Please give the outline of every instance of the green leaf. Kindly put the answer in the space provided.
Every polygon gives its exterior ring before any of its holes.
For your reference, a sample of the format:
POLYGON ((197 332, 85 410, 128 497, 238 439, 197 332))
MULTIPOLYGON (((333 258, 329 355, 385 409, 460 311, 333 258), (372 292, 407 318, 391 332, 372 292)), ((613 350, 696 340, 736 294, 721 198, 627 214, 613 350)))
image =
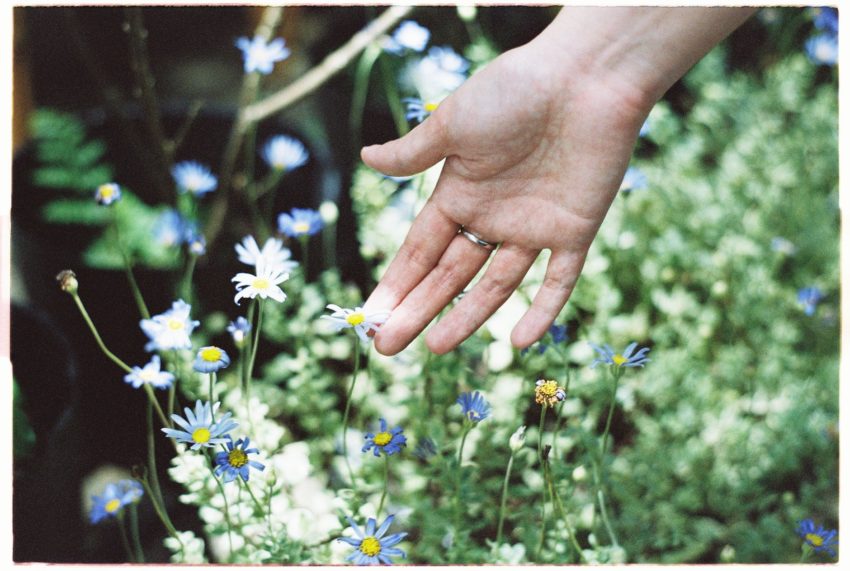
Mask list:
POLYGON ((105 225, 109 222, 110 215, 107 208, 99 205, 91 198, 90 200, 74 199, 61 199, 48 203, 44 208, 42 214, 47 222, 62 224, 78 224, 94 226, 105 225))

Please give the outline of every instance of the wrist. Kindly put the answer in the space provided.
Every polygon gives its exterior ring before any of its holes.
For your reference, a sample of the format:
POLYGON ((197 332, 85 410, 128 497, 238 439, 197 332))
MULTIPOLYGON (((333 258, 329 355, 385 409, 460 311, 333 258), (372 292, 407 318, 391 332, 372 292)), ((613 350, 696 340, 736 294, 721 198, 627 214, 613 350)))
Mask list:
POLYGON ((620 92, 625 103, 646 114, 669 87, 714 46, 752 14, 755 8, 610 7, 596 7, 590 8, 564 7, 550 25, 529 46, 547 52, 545 57, 561 67, 560 81, 574 85, 580 82, 590 82, 590 86, 607 86, 620 92))

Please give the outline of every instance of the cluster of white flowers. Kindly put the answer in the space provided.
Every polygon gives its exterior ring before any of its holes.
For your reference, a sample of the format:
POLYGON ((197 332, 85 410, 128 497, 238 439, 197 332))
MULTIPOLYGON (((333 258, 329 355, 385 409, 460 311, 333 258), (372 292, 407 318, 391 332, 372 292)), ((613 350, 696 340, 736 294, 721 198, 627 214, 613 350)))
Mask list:
POLYGON ((241 262, 254 266, 255 273, 240 272, 232 279, 236 284, 237 293, 234 300, 238 305, 240 299, 246 298, 255 299, 258 295, 262 299, 271 298, 281 303, 286 299, 286 295, 278 285, 289 279, 289 272, 297 266, 297 262, 291 261, 291 251, 284 247, 282 241, 276 238, 269 238, 261 250, 253 236, 246 236, 241 244, 237 244, 235 248, 241 262))

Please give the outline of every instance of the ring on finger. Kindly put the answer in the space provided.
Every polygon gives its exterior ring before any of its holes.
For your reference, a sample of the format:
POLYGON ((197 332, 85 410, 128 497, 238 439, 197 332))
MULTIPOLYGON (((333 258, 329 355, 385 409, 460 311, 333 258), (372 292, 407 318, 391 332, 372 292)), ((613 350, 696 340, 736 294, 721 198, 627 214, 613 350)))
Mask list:
POLYGON ((473 232, 467 229, 462 225, 457 232, 461 234, 473 243, 489 251, 493 251, 498 247, 498 243, 485 240, 473 232))

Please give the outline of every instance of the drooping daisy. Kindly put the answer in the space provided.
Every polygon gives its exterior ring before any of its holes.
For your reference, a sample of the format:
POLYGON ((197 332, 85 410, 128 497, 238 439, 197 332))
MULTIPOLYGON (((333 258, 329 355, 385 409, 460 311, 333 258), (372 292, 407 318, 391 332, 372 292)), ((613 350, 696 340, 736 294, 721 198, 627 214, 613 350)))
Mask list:
POLYGON ((592 368, 599 364, 604 364, 611 365, 615 367, 643 367, 645 363, 651 361, 645 356, 650 350, 647 346, 636 352, 634 351, 638 346, 637 342, 633 342, 626 347, 622 354, 615 353, 611 347, 607 344, 602 347, 590 343, 591 347, 601 356, 595 359, 591 365, 592 368))
POLYGON ((816 527, 812 519, 807 519, 799 522, 797 532, 799 536, 805 540, 805 543, 812 547, 815 552, 824 552, 828 553, 833 557, 837 556, 833 548, 838 544, 836 537, 838 531, 834 530, 827 531, 823 526, 816 527))
POLYGON ((261 151, 261 156, 270 167, 278 171, 291 171, 305 164, 309 158, 309 154, 303 144, 298 140, 288 136, 282 135, 277 135, 268 140, 261 151))
POLYGON ((566 397, 566 390, 558 384, 555 380, 540 379, 536 381, 535 396, 535 402, 545 407, 553 407, 559 402, 563 401, 566 397))
POLYGON ((428 29, 411 20, 404 20, 393 33, 391 37, 385 42, 384 49, 389 52, 398 55, 404 54, 406 50, 417 52, 422 52, 425 48, 430 38, 431 34, 428 29))
POLYGON ((381 311, 365 313, 362 307, 356 307, 353 309, 342 308, 334 304, 330 304, 325 307, 333 311, 332 315, 323 315, 322 318, 330 320, 335 326, 337 331, 348 328, 353 328, 358 337, 365 343, 370 341, 372 337, 376 334, 379 327, 389 318, 390 311, 381 311))
POLYGON ((148 351, 160 351, 174 349, 189 349, 192 345, 190 336, 195 327, 199 325, 199 321, 190 319, 191 306, 181 299, 173 302, 171 309, 161 314, 140 321, 140 326, 150 340, 144 348, 148 351))
POLYGON ((200 349, 193 364, 193 369, 198 372, 205 373, 215 372, 230 365, 230 358, 224 350, 214 346, 208 346, 200 349))
POLYGON ((95 524, 106 518, 116 517, 120 514, 124 507, 137 502, 141 499, 144 494, 143 486, 136 480, 125 479, 107 485, 102 495, 92 497, 93 503, 90 515, 90 519, 91 523, 95 524))
POLYGON ((237 293, 234 300, 238 306, 241 298, 249 298, 254 299, 259 295, 262 299, 271 298, 278 302, 282 302, 286 299, 286 295, 278 285, 289 279, 289 274, 285 272, 271 268, 259 268, 256 275, 242 272, 238 273, 232 280, 236 285, 237 293))
POLYGON ((243 347, 247 340, 248 335, 252 327, 245 317, 240 316, 228 325, 227 330, 231 335, 235 345, 239 348, 243 347))
POLYGON ((406 532, 397 533, 384 537, 393 520, 395 515, 389 515, 378 528, 375 518, 368 518, 364 533, 350 517, 346 516, 356 537, 341 537, 337 539, 356 548, 346 559, 357 565, 363 565, 392 564, 391 557, 400 556, 404 558, 406 555, 403 550, 393 547, 400 542, 407 536, 406 532))
POLYGON ((361 451, 366 453, 369 449, 373 449, 373 454, 377 457, 383 451, 387 456, 392 455, 401 451, 402 447, 406 446, 406 437, 402 434, 403 430, 400 426, 387 431, 387 422, 381 417, 380 422, 381 427, 379 433, 368 433, 364 436, 366 443, 361 451))
POLYGON ((318 211, 310 209, 293 208, 291 213, 281 213, 278 218, 278 227, 280 232, 290 237, 297 238, 303 236, 310 236, 319 232, 323 227, 323 221, 321 215, 318 211))
POLYGON ((291 251, 285 247, 280 239, 274 238, 267 239, 261 250, 254 237, 249 235, 244 237, 241 243, 235 246, 239 261, 252 266, 259 271, 263 269, 275 270, 288 273, 298 267, 298 262, 291 260, 291 251))
POLYGON ((184 234, 184 238, 185 242, 188 246, 189 252, 197 256, 204 255, 206 252, 206 240, 202 233, 200 233, 194 224, 188 224, 184 234))
POLYGON ((227 412, 216 421, 212 419, 220 404, 216 402, 213 406, 208 402, 197 400, 194 412, 188 407, 184 408, 185 419, 176 414, 171 415, 172 420, 184 430, 165 428, 161 429, 167 436, 174 439, 178 442, 189 444, 192 450, 197 450, 203 447, 213 447, 219 444, 226 444, 229 432, 238 426, 236 422, 230 419, 231 413, 227 412))
POLYGON ((138 388, 145 384, 149 384, 155 388, 162 389, 170 387, 174 380, 174 376, 171 372, 161 370, 161 361, 159 355, 154 355, 149 363, 142 367, 133 367, 131 373, 125 375, 124 380, 135 388, 138 388))
POLYGON ((175 165, 172 170, 172 175, 180 193, 188 192, 196 196, 201 196, 214 190, 217 186, 217 179, 206 166, 194 161, 185 161, 175 165))
POLYGON ((179 245, 183 241, 185 234, 185 221, 175 209, 167 209, 162 212, 157 219, 154 225, 153 232, 155 241, 161 245, 167 247, 171 247, 179 245))
POLYGON ((121 190, 119 185, 115 183, 106 183, 97 187, 95 194, 95 199, 98 204, 105 206, 107 206, 121 199, 121 190))
POLYGON ((461 393, 456 401, 461 407, 461 411, 464 416, 474 423, 477 423, 487 418, 490 413, 490 407, 480 392, 476 391, 472 393, 467 392, 461 393))
POLYGON ((272 72, 275 63, 286 59, 290 54, 290 50, 285 47, 285 40, 281 38, 276 38, 270 41, 268 41, 259 36, 255 36, 252 40, 245 37, 241 37, 236 40, 235 44, 243 52, 244 73, 250 73, 256 71, 262 74, 268 74, 272 72))
POLYGON ((220 452, 216 455, 216 464, 215 473, 218 477, 223 475, 223 481, 227 483, 234 480, 237 476, 241 477, 246 483, 249 479, 249 468, 253 468, 262 472, 265 467, 262 463, 248 458, 248 454, 256 454, 260 451, 255 448, 248 448, 250 441, 246 436, 244 439, 239 439, 234 443, 232 438, 228 438, 226 445, 228 450, 220 452))

